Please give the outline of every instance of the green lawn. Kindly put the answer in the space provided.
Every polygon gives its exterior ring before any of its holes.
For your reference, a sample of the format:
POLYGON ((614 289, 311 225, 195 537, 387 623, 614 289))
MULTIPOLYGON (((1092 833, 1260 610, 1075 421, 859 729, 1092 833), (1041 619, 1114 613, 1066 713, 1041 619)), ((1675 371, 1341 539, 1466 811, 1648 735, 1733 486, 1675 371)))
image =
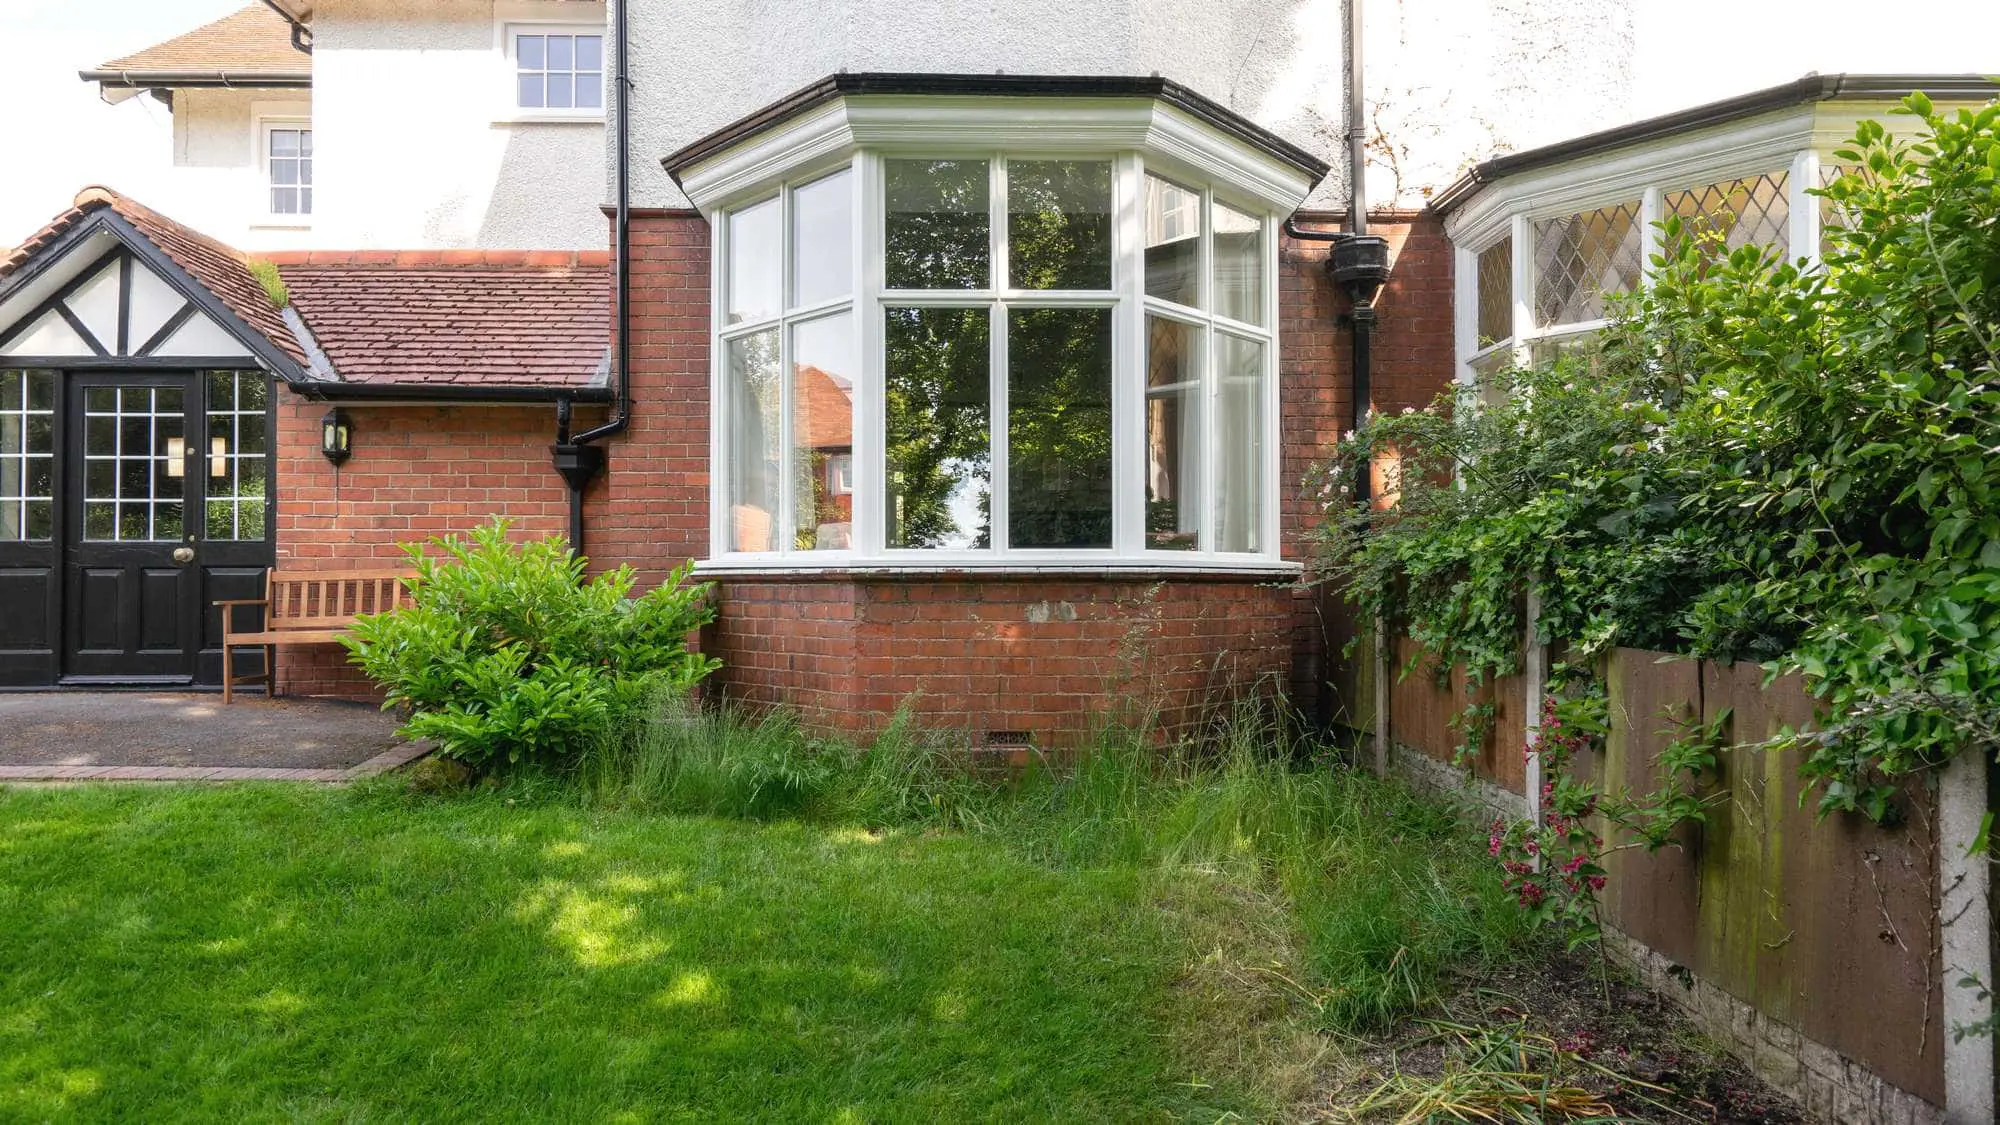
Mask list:
POLYGON ((987 839, 940 834, 869 834, 794 822, 764 824, 508 804, 499 797, 425 801, 397 793, 276 787, 186 788, 0 789, 0 1120, 452 1121, 457 1120, 1208 1120, 1243 1103, 1225 1083, 1193 1081, 1164 1029, 1186 956, 1138 871, 1039 865, 987 839))

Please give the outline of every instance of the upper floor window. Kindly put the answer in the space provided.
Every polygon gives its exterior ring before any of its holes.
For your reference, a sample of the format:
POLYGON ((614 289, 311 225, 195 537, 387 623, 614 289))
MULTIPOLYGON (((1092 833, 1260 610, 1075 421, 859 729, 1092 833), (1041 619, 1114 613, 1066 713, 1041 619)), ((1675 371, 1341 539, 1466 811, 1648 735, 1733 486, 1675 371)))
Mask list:
POLYGON ((531 114, 600 116, 604 102, 604 37, 601 31, 543 25, 522 25, 509 28, 509 52, 515 68, 514 108, 531 114))
POLYGON ((313 212, 313 155, 312 130, 301 123, 266 124, 264 131, 264 159, 269 214, 275 217, 307 217, 313 212))
POLYGON ((1093 559, 1160 563, 1200 556, 1276 556, 1275 215, 1174 170, 1149 169, 1138 154, 927 154, 862 152, 718 214, 716 554, 811 562, 831 551, 909 564, 1093 559))

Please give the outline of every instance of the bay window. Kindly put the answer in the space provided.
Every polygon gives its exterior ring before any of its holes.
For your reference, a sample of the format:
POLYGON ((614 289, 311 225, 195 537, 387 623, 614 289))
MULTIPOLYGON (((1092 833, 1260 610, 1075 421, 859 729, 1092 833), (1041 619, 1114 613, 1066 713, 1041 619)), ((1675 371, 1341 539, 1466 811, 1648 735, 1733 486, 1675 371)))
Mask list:
POLYGON ((968 565, 1098 560, 1179 564, 1201 557, 1275 555, 1276 393, 1274 214, 1183 175, 1153 171, 1137 153, 859 153, 777 184, 717 213, 716 560, 757 565, 883 563, 968 565))

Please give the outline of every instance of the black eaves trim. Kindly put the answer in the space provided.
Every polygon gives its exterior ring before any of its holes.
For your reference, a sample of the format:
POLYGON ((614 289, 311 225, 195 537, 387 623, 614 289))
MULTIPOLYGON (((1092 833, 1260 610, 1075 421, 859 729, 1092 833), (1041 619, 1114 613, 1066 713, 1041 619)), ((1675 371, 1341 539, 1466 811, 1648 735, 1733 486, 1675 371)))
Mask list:
POLYGON ((611 388, 602 386, 568 387, 438 383, 432 384, 378 384, 323 381, 289 383, 293 391, 311 400, 359 402, 470 402, 531 404, 552 403, 565 398, 578 403, 610 403, 614 397, 611 388))
POLYGON ((941 74, 880 72, 872 73, 841 73, 824 78, 689 144, 660 160, 670 176, 747 138, 837 98, 859 95, 959 95, 1033 97, 1144 97, 1164 101, 1319 180, 1330 170, 1329 163, 1181 84, 1162 77, 941 74))

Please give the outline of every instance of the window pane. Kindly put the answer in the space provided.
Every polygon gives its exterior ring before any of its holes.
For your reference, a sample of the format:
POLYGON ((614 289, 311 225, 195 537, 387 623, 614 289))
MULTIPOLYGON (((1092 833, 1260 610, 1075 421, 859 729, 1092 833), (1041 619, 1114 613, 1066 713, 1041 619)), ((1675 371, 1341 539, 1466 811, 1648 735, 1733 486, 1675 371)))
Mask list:
POLYGON ((271 188, 271 213, 276 214, 295 214, 299 211, 298 188, 271 188))
POLYGON ((1086 548, 1111 546, 1112 488, 1111 429, 1111 309, 1082 309, 1015 309, 1008 312, 1008 543, 1012 548, 1086 548))
POLYGON ((990 276, 990 232, 988 164, 983 160, 885 160, 886 285, 893 289, 942 289, 987 288, 990 276))
POLYGON ((793 306, 806 306, 850 294, 853 280, 851 173, 842 171, 798 188, 793 193, 793 306))
POLYGON ((1264 286, 1262 222, 1218 203, 1214 208, 1214 232, 1213 236, 1215 311, 1220 315, 1253 324, 1264 324, 1263 294, 1264 286))
POLYGON ((593 72, 581 72, 576 75, 574 83, 574 101, 576 108, 602 108, 601 74, 593 72))
POLYGON ((517 55, 518 67, 523 70, 539 70, 545 67, 544 37, 540 35, 522 35, 517 38, 517 55))
POLYGON ((836 490, 833 475, 838 461, 850 457, 853 446, 853 389, 857 370, 853 314, 845 312, 794 325, 792 354, 793 478, 794 548, 801 550, 840 550, 852 547, 852 498, 843 490, 836 490))
POLYGON ((1511 236, 1502 240, 1478 254, 1476 270, 1477 308, 1477 348, 1483 348, 1512 337, 1513 311, 1512 266, 1513 259, 1511 236))
POLYGON ((736 551, 775 551, 779 505, 781 448, 779 366, 779 340, 777 330, 767 330, 728 343, 724 390, 729 430, 727 445, 729 462, 725 468, 728 549, 736 551))
POLYGON ((1202 456, 1200 361, 1202 331, 1198 327, 1158 317, 1149 317, 1147 336, 1146 455, 1146 545, 1153 549, 1196 550, 1201 512, 1197 494, 1202 456))
POLYGON ((1215 454, 1215 550, 1231 552, 1254 552, 1261 549, 1264 428, 1264 344, 1218 333, 1216 357, 1217 368, 1215 454))
POLYGON ((1150 175, 1146 179, 1145 211, 1146 233, 1145 267, 1146 294, 1191 307, 1198 307, 1197 279, 1201 195, 1150 175))
POLYGON ((1606 316, 1605 294, 1632 290, 1639 281, 1643 254, 1637 202, 1533 223, 1536 326, 1543 327, 1594 320, 1606 316))
POLYGON ((281 159, 272 161, 270 168, 272 183, 276 185, 293 185, 299 182, 299 166, 296 160, 281 159))
POLYGON ((580 71, 602 71, 602 36, 594 35, 579 35, 574 38, 575 51, 574 56, 574 67, 580 71))
POLYGON ((299 136, 296 130, 276 129, 270 131, 270 155, 274 157, 287 157, 299 155, 299 136))
POLYGON ((892 548, 972 549, 990 547, 990 474, 989 315, 986 309, 886 309, 885 431, 886 451, 886 545, 892 548))
POLYGON ((552 35, 546 37, 547 60, 547 69, 551 71, 567 71, 573 69, 573 37, 565 35, 552 35))
POLYGON ((312 130, 299 130, 299 155, 309 158, 313 155, 312 140, 312 130))
POLYGON ((1789 175, 1786 170, 1747 178, 1723 181, 1700 188, 1666 193, 1662 200, 1664 212, 1684 219, 1684 237, 1719 236, 1723 250, 1730 251, 1749 245, 1772 247, 1784 254, 1789 252, 1789 175))
POLYGON ((1013 161, 1008 166, 1009 283, 1018 289, 1109 289, 1111 282, 1111 165, 1107 162, 1081 161, 1013 161))
POLYGON ((545 103, 545 84, 544 75, 538 74, 522 74, 518 76, 518 106, 526 108, 536 108, 543 107, 545 103))
POLYGON ((570 108, 572 103, 572 78, 566 74, 550 74, 547 79, 546 104, 548 108, 570 108))
POLYGON ((774 199, 731 213, 728 218, 729 256, 728 296, 726 322, 731 324, 770 318, 778 315, 780 295, 780 211, 778 199, 774 199))

